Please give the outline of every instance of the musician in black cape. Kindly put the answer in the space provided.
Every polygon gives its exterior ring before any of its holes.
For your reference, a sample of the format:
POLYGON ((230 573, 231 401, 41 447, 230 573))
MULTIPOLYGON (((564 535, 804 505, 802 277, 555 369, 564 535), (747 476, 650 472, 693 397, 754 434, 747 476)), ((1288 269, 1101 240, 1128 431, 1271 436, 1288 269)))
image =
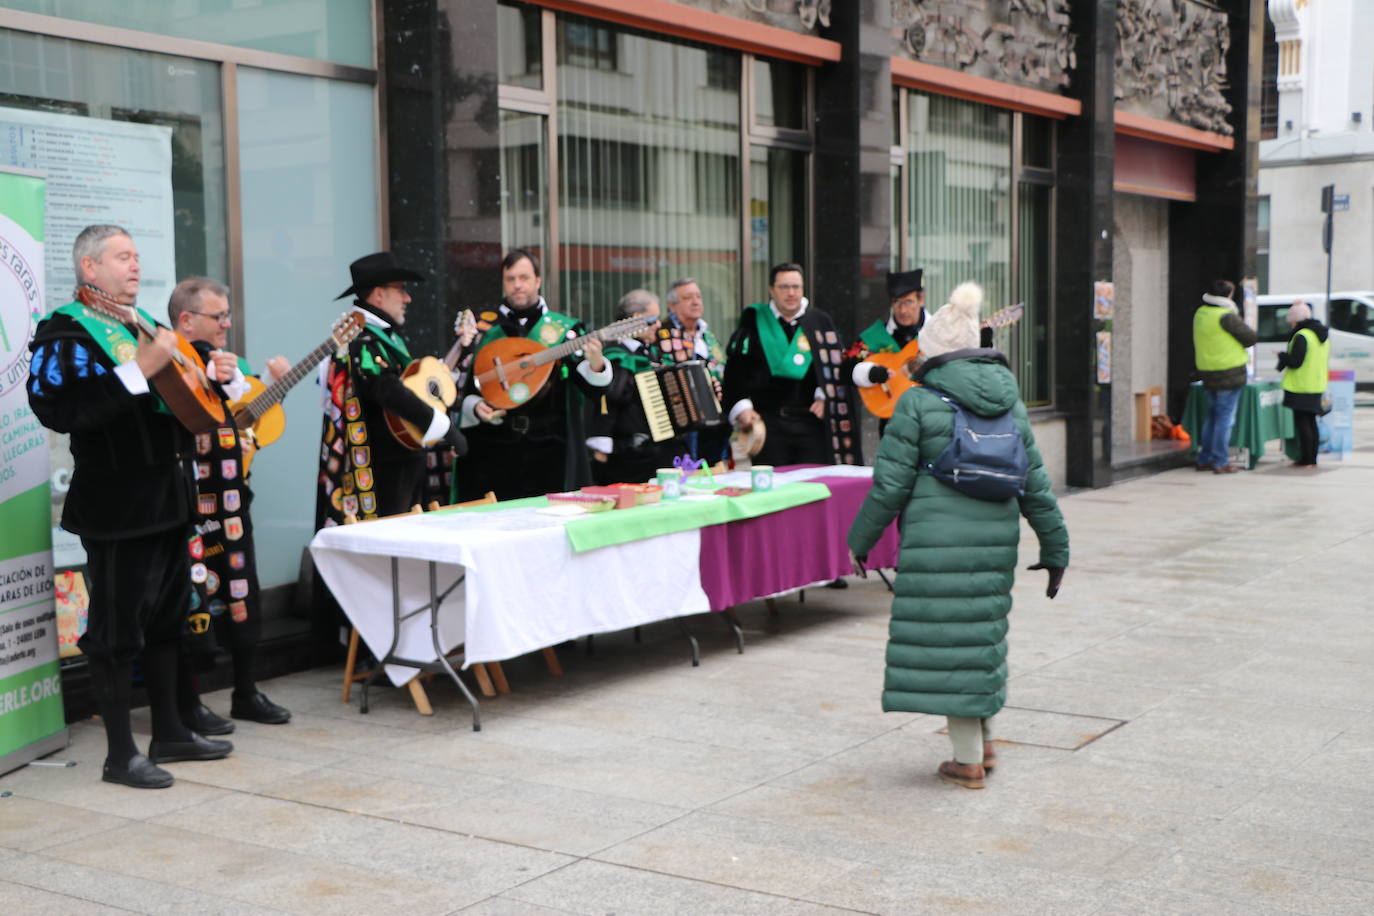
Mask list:
MULTIPOLYGON (((587 400, 599 401, 613 377, 611 365, 603 356, 601 342, 592 337, 581 352, 566 356, 555 366, 548 382, 525 402, 510 410, 498 410, 484 400, 474 377, 467 379, 462 407, 463 425, 471 444, 470 454, 458 464, 458 486, 463 498, 476 498, 491 490, 502 500, 574 489, 592 482, 584 420, 587 400)), ((497 309, 477 315, 479 338, 475 351, 502 337, 527 337, 549 348, 588 332, 582 321, 552 310, 541 293, 542 281, 537 256, 524 249, 512 249, 502 261, 503 301, 497 309)))
MULTIPOLYGON (((603 353, 613 367, 613 379, 593 412, 588 428, 587 446, 591 450, 593 476, 597 484, 625 482, 640 483, 651 481, 659 468, 672 467, 674 459, 690 453, 683 436, 677 434, 655 443, 635 375, 652 371, 662 363, 660 347, 655 346, 658 327, 656 323, 646 327, 635 337, 606 343, 603 353)), ((616 320, 642 315, 659 317, 661 305, 656 295, 646 290, 636 289, 625 294, 618 303, 616 320)))
MULTIPOLYGON (((222 758, 233 750, 229 741, 209 739, 187 729, 178 714, 176 692, 178 643, 190 608, 191 574, 188 546, 195 512, 196 489, 191 466, 192 438, 148 382, 173 359, 177 341, 172 331, 158 326, 153 341, 136 336, 129 326, 78 300, 58 308, 40 324, 33 341, 27 394, 34 413, 47 428, 69 434, 74 469, 61 520, 62 527, 80 537, 86 553, 90 599, 86 631, 77 643, 88 660, 92 694, 105 729, 108 748, 101 779, 137 788, 166 788, 175 780, 158 763, 222 758), (132 666, 140 660, 152 717, 152 739, 146 756, 135 746, 130 719, 132 666)), ((76 275, 87 296, 133 306, 140 287, 137 247, 126 230, 115 225, 91 225, 78 234, 72 251, 76 275)), ((154 327, 153 318, 140 311, 142 322, 154 327)))
POLYGON ((855 396, 850 380, 840 374, 844 348, 830 315, 811 305, 804 295, 804 271, 797 263, 782 263, 770 270, 770 301, 746 307, 727 347, 722 406, 732 424, 743 430, 762 418, 766 431, 765 443, 752 462, 765 465, 862 463, 855 396))
MULTIPOLYGON (((241 435, 229 404, 248 394, 251 369, 246 361, 226 350, 232 319, 228 287, 206 277, 191 277, 178 282, 168 302, 168 318, 204 359, 222 397, 226 418, 223 424, 196 434, 194 444, 199 516, 196 547, 203 570, 193 567, 193 581, 214 639, 199 644, 190 640, 179 670, 178 699, 183 722, 193 730, 210 736, 234 732, 234 722, 215 713, 201 701, 195 669, 213 667, 214 652, 197 651, 217 643, 229 649, 234 681, 230 711, 232 718, 268 724, 285 724, 292 716, 287 709, 271 701, 256 685, 254 664, 262 623, 251 510, 253 498, 241 435)), ((267 385, 290 372, 290 363, 279 354, 268 360, 267 385)))
POLYGON ((405 512, 425 499, 426 450, 406 448, 388 429, 386 417, 388 411, 419 429, 425 447, 445 440, 460 452, 466 449, 465 439, 448 411, 431 405, 402 384, 401 374, 412 360, 408 345, 400 333, 411 297, 406 284, 425 281, 423 275, 398 263, 392 252, 382 251, 359 258, 349 266, 353 284, 336 298, 354 296, 353 308, 362 315, 367 325, 342 353, 337 353, 321 367, 325 409, 319 465, 316 528, 343 523, 345 517, 366 520, 405 512))

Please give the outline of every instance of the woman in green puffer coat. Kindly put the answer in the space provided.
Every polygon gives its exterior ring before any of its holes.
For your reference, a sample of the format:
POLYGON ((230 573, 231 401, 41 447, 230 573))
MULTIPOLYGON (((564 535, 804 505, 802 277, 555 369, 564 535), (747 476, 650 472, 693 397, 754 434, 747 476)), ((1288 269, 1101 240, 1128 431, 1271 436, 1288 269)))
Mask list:
POLYGON ((883 435, 875 462, 872 488, 847 537, 858 568, 887 525, 901 515, 901 543, 890 627, 882 705, 884 710, 947 715, 955 759, 940 764, 939 777, 972 788, 982 788, 985 774, 994 764, 988 720, 1003 707, 1006 696, 1006 638, 1022 514, 1028 519, 1040 542, 1040 558, 1031 569, 1049 569, 1048 597, 1054 597, 1069 559, 1068 533, 1038 452, 1015 379, 1000 351, 979 348, 982 290, 967 282, 954 290, 947 304, 928 319, 920 335, 921 360, 915 380, 945 392, 972 413, 992 417, 1011 411, 1026 447, 1030 465, 1022 497, 1000 501, 977 500, 943 484, 921 468, 938 457, 952 438, 953 409, 932 391, 917 386, 903 394, 883 435))

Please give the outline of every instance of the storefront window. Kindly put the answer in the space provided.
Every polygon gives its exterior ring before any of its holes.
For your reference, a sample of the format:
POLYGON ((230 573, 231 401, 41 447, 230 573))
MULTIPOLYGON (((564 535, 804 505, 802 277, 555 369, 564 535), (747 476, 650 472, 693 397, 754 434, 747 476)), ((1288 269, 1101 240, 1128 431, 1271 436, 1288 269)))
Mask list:
POLYGON ((797 262, 808 268, 806 253, 806 153, 788 149, 753 146, 751 150, 750 195, 750 302, 768 302, 768 279, 771 266, 784 262, 797 262))
MULTIPOLYGON (((197 274, 226 277, 224 158, 219 65, 209 62, 90 44, 0 29, 0 164, 46 172, 48 180, 45 232, 45 306, 50 310, 70 301, 75 282, 70 250, 78 232, 91 223, 113 223, 126 227, 139 247, 143 271, 139 305, 164 321, 169 293, 179 278, 197 274)), ((56 528, 72 465, 65 435, 51 434, 55 562, 62 568, 83 566, 85 559, 78 539, 56 528)))
MULTIPOLYGON (((322 341, 349 303, 332 301, 349 283, 349 262, 380 247, 373 89, 367 85, 240 67, 238 79, 246 356, 258 370, 269 356, 281 353, 294 363, 322 341)), ((288 426, 283 437, 255 459, 253 512, 259 576, 264 587, 297 581, 302 549, 313 533, 315 491, 313 485, 320 435, 320 394, 312 378, 299 384, 285 399, 288 426)))
POLYGON ((543 88, 541 11, 536 7, 502 2, 498 8, 499 80, 501 84, 536 89, 543 88))
MULTIPOLYGON (((739 54, 621 29, 592 20, 560 16, 557 29, 557 87, 559 207, 559 307, 593 325, 607 323, 620 296, 640 286, 663 295, 673 280, 686 274, 697 278, 705 295, 708 321, 725 335, 733 327, 740 289, 740 101, 739 54)), ((514 124, 508 121, 502 144, 515 140, 514 124)), ((524 213, 508 224, 526 220, 524 213)))
POLYGON ((787 62, 759 58, 754 60, 754 102, 755 122, 757 126, 805 130, 807 126, 807 94, 806 89, 807 71, 804 66, 787 62))
POLYGON ((500 207, 502 251, 518 247, 533 251, 543 259, 547 246, 547 179, 546 120, 545 116, 505 110, 501 112, 500 132, 501 168, 500 207))
POLYGON ((374 66, 372 39, 372 0, 255 0, 251 4, 238 0, 178 0, 174 3, 118 2, 111 0, 7 0, 5 8, 173 37, 215 41, 221 44, 369 68, 374 66))

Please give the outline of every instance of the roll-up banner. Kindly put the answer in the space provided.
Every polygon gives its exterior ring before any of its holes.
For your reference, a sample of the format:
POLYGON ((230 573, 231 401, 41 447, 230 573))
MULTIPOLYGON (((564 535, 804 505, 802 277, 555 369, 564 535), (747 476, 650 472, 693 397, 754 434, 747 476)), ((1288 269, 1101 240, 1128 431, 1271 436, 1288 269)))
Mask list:
POLYGON ((29 409, 26 391, 29 369, 29 343, 44 314, 44 249, 45 179, 32 172, 0 168, 0 775, 68 745, 64 718, 53 588, 51 509, 47 432, 29 409))

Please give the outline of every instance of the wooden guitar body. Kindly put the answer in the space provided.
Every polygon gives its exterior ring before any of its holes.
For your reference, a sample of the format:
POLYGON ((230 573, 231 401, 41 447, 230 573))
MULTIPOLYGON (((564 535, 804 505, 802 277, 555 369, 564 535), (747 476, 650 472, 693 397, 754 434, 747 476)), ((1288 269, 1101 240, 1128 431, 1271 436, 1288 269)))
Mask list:
POLYGON ((537 341, 522 337, 506 337, 493 340, 481 348, 474 357, 473 374, 477 378, 483 399, 495 408, 502 409, 517 408, 526 403, 539 392, 550 377, 556 361, 536 363, 530 358, 546 351, 546 347, 537 341))
POLYGON ((878 385, 857 388, 865 406, 873 414, 884 419, 890 418, 901 395, 914 384, 907 374, 906 365, 919 354, 919 342, 913 339, 900 352, 872 354, 865 360, 889 369, 889 375, 886 381, 878 385))
MULTIPOLYGON (((411 362, 401 374, 402 384, 423 401, 439 411, 447 411, 456 401, 458 392, 452 376, 452 370, 440 358, 425 356, 411 362)), ((410 449, 419 449, 423 447, 424 430, 388 411, 386 418, 388 429, 398 442, 410 449)))
MULTIPOLYGON (((175 330, 176 348, 169 363, 149 378, 149 382, 175 418, 190 432, 199 433, 224 423, 226 418, 222 402, 208 379, 205 364, 192 344, 175 330)), ((75 297, 89 308, 126 325, 133 325, 137 333, 150 340, 157 334, 157 328, 149 324, 132 306, 126 305, 92 286, 80 284, 75 297)))
POLYGON ((274 404, 257 420, 243 408, 269 389, 255 376, 244 376, 249 389, 243 396, 229 404, 235 424, 239 428, 243 454, 243 475, 247 477, 256 451, 277 441, 284 433, 286 425, 285 411, 279 402, 274 404))

